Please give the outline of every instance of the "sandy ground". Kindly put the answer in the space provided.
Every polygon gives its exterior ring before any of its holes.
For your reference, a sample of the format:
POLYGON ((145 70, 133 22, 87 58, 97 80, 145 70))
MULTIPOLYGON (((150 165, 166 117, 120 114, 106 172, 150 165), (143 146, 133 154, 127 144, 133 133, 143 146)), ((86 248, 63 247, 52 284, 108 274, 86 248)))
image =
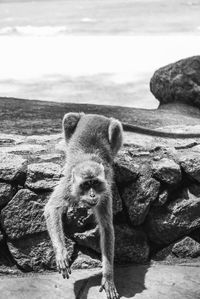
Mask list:
MULTIPOLYGON (((200 294, 199 284, 200 276, 200 269, 198 265, 194 266, 189 264, 186 266, 173 266, 157 264, 158 265, 130 266, 116 269, 115 274, 115 282, 121 299, 129 298, 140 299, 200 299, 200 294)), ((22 277, 0 277, 0 294, 1 299, 44 299, 48 298, 55 299, 101 299, 106 298, 104 293, 99 293, 99 287, 101 279, 101 275, 100 270, 77 270, 72 272, 72 274, 69 280, 64 280, 58 273, 29 275, 22 277)))

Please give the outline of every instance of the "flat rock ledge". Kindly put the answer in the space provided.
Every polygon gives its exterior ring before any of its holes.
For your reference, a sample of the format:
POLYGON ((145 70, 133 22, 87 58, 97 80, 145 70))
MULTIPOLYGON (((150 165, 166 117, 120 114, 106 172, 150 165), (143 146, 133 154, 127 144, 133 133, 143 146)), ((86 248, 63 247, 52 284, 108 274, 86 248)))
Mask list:
MULTIPOLYGON (((152 259, 170 263, 200 259, 200 147, 196 142, 189 146, 169 147, 159 146, 152 143, 151 148, 126 144, 119 154, 114 163, 115 181, 113 188, 113 209, 116 240, 115 245, 115 260, 116 264, 137 263, 147 263, 152 259)), ((61 135, 39 136, 21 136, 1 134, 0 139, 0 245, 0 270, 7 268, 6 273, 16 273, 16 271, 41 271, 55 269, 55 261, 51 243, 47 231, 43 214, 44 207, 53 189, 58 183, 62 175, 63 166, 65 162, 65 146, 61 135)), ((82 208, 68 210, 63 224, 65 229, 66 245, 72 260, 72 268, 92 268, 101 266, 99 242, 99 231, 93 216, 90 211, 82 208)))

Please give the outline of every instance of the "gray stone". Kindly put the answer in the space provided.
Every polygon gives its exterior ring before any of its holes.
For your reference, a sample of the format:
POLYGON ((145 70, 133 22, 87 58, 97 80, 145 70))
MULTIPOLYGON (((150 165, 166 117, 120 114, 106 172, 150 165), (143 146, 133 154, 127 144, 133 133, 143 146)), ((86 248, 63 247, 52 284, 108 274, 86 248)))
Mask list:
POLYGON ((151 79, 150 84, 150 89, 154 96, 159 100, 161 104, 164 104, 172 102, 179 102, 191 105, 192 106, 196 106, 200 108, 200 56, 193 56, 168 65, 161 68, 156 71, 151 79))
MULTIPOLYGON (((49 236, 45 233, 37 234, 25 237, 26 238, 10 241, 8 243, 8 247, 11 254, 14 259, 21 268, 27 271, 40 271, 46 269, 55 269, 56 267, 55 258, 53 250, 49 236)), ((71 257, 74 249, 74 242, 69 239, 66 239, 66 246, 69 253, 69 257, 71 257)))
POLYGON ((151 203, 153 203, 156 199, 158 195, 160 186, 160 183, 154 179, 141 176, 136 182, 125 188, 124 193, 123 191, 122 199, 124 202, 128 212, 129 217, 133 225, 139 225, 144 222, 145 218, 146 217, 150 207, 151 203))
POLYGON ((162 245, 169 244, 182 237, 188 234, 192 231, 200 227, 200 198, 191 193, 188 189, 185 189, 177 195, 177 198, 170 202, 168 205, 161 208, 151 208, 151 209, 146 219, 145 226, 146 224, 146 231, 150 240, 154 243, 162 245))
POLYGON ((116 225, 115 228, 115 261, 118 263, 144 263, 148 261, 149 257, 149 247, 146 236, 144 232, 138 229, 128 227, 127 225, 116 225))
POLYGON ((22 185, 24 184, 26 178, 27 166, 27 160, 18 155, 10 154, 2 154, 0 158, 0 179, 11 182, 16 182, 22 185))
POLYGON ((95 228, 81 233, 75 233, 73 237, 74 240, 80 245, 91 249, 99 253, 100 253, 100 237, 97 225, 95 228))
POLYGON ((128 153, 129 152, 122 152, 116 157, 114 165, 115 179, 116 183, 120 185, 123 184, 125 184, 133 182, 137 179, 139 172, 139 166, 134 160, 128 153))
POLYGON ((61 177, 61 174, 62 170, 60 165, 51 162, 47 163, 43 162, 45 163, 36 163, 28 165, 27 178, 26 183, 26 187, 27 187, 33 190, 53 190, 53 189, 58 183, 61 177))
POLYGON ((200 244, 193 239, 189 237, 185 237, 179 241, 174 243, 163 249, 156 254, 154 258, 155 260, 159 260, 172 262, 174 261, 175 262, 178 258, 181 262, 183 260, 181 259, 196 258, 200 256, 200 244))
POLYGON ((182 153, 179 158, 179 159, 181 166, 186 173, 193 178, 199 182, 200 182, 200 161, 199 157, 200 157, 199 153, 194 152, 190 151, 188 152, 182 153))
POLYGON ((179 183, 181 180, 181 170, 179 165, 172 160, 167 158, 162 158, 162 159, 158 161, 154 161, 152 164, 153 176, 160 181, 164 183, 172 185, 175 184, 179 183))
MULTIPOLYGON (((118 263, 124 263, 131 262, 142 263, 147 261, 149 256, 149 247, 145 233, 138 229, 131 228, 126 225, 115 225, 115 261, 118 263)), ((73 239, 80 245, 93 250, 98 253, 100 253, 100 237, 98 227, 97 228, 81 233, 75 233, 73 239)))
POLYGON ((82 253, 80 250, 77 255, 77 257, 73 263, 71 267, 73 269, 90 269, 98 267, 101 267, 101 261, 98 257, 93 254, 89 253, 90 254, 82 253))
POLYGON ((43 211, 44 205, 48 198, 48 196, 40 196, 40 197, 31 191, 26 189, 20 189, 17 193, 13 198, 2 211, 2 218, 3 226, 5 230, 7 237, 11 240, 18 239, 27 235, 36 233, 41 232, 46 230, 46 226, 45 221, 43 215, 43 211))
POLYGON ((4 206, 10 201, 17 191, 17 188, 16 187, 9 184, 4 183, 0 183, 0 208, 4 206))

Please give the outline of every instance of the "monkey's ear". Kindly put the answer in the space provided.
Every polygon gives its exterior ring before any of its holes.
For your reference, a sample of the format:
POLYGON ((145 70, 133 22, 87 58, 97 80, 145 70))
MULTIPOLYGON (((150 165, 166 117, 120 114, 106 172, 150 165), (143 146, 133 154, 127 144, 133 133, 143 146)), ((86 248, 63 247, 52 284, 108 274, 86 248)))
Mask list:
POLYGON ((123 143, 123 130, 121 122, 113 118, 110 119, 110 124, 108 130, 108 136, 112 151, 115 156, 121 147, 123 143))
POLYGON ((66 142, 68 142, 75 130, 78 123, 80 119, 84 113, 75 113, 72 112, 65 114, 63 119, 62 124, 64 135, 66 142))

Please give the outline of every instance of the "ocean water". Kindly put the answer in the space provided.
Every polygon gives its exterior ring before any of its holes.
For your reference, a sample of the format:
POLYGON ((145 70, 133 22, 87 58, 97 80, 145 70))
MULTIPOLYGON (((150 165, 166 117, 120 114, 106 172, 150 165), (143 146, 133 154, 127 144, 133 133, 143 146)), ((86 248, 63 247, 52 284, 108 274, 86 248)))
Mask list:
POLYGON ((0 1, 0 96, 20 97, 30 99, 51 100, 65 102, 90 103, 148 108, 156 108, 158 103, 149 90, 149 81, 155 70, 162 66, 186 57, 200 54, 200 26, 199 15, 200 1, 191 1, 181 0, 175 1, 153 0, 137 0, 109 0, 105 1, 89 0, 80 1, 76 0, 16 1, 0 1))

